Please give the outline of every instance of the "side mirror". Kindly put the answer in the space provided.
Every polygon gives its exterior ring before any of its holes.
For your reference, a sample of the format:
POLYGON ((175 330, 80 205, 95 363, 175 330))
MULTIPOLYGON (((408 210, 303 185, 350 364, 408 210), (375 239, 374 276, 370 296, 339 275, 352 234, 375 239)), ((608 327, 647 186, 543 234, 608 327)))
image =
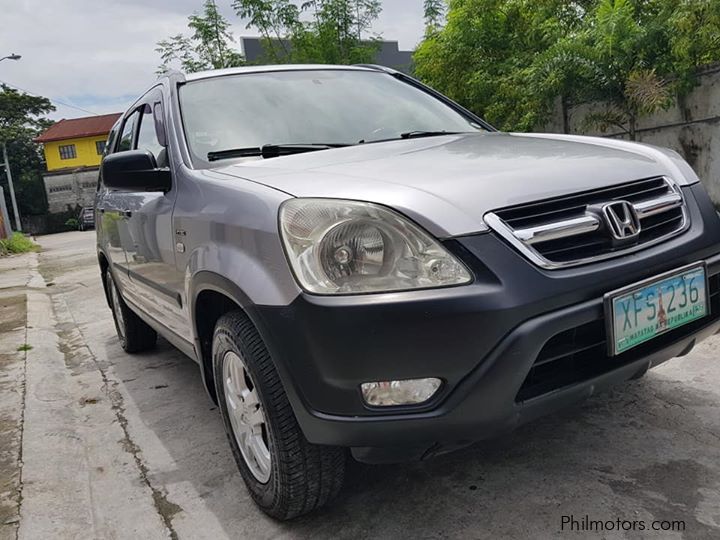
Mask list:
POLYGON ((157 167, 156 159, 151 152, 144 150, 131 150, 108 155, 103 160, 101 166, 101 174, 104 185, 111 189, 123 191, 140 192, 162 191, 167 193, 171 188, 171 177, 169 169, 157 167))

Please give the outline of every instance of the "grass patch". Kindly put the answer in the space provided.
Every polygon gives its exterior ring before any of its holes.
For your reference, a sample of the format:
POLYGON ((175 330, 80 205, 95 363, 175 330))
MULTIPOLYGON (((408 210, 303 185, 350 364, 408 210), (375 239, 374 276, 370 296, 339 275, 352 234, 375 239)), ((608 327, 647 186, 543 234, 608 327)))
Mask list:
POLYGON ((26 343, 18 347, 17 350, 19 352, 25 352, 29 351, 33 349, 32 345, 30 345, 26 343))
POLYGON ((0 240, 0 255, 5 255, 23 253, 37 251, 41 248, 29 238, 19 232, 15 232, 10 238, 0 240))

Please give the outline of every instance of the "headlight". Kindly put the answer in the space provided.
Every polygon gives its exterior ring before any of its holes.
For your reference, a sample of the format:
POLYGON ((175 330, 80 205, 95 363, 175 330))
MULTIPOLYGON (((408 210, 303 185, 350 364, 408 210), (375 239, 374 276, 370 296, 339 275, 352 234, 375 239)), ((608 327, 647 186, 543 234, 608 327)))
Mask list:
POLYGON ((440 287, 469 283, 472 279, 467 269, 434 239, 410 221, 391 210, 371 203, 332 199, 290 199, 281 206, 279 219, 281 234, 291 266, 301 286, 309 292, 321 294, 345 294, 381 292, 440 287))

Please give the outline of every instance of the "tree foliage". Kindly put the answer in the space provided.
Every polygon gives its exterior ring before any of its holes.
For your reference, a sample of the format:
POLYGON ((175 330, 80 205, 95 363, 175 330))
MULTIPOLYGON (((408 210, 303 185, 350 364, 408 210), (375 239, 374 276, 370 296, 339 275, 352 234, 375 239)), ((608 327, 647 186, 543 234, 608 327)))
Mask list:
POLYGON ((418 48, 414 57, 417 76, 486 117, 491 122, 504 129, 528 130, 537 124, 543 113, 544 97, 527 88, 533 69, 533 59, 554 44, 576 24, 583 11, 583 3, 561 0, 450 0, 446 25, 439 31, 427 36, 418 48))
POLYGON ((178 34, 158 42, 156 50, 160 55, 162 63, 158 69, 158 73, 165 73, 173 64, 179 64, 182 69, 187 72, 195 72, 210 69, 218 69, 242 65, 244 60, 241 54, 234 49, 234 38, 229 29, 231 24, 220 13, 214 0, 204 0, 202 14, 195 13, 188 17, 188 29, 192 31, 191 35, 178 34))
POLYGON ((0 144, 11 141, 26 132, 36 133, 47 127, 47 120, 42 116, 56 109, 48 99, 43 97, 31 95, 14 89, 4 84, 0 84, 0 144))
MULTIPOLYGON (((43 116, 56 109, 47 98, 21 92, 5 85, 0 85, 0 153, 2 145, 6 145, 19 208, 21 214, 38 214, 46 212, 47 204, 42 176, 43 166, 42 157, 39 146, 33 142, 34 138, 53 123, 43 116)), ((7 175, 2 171, 3 186, 7 189, 7 175)), ((7 201, 9 209, 11 204, 7 201)))
POLYGON ((232 4, 238 16, 248 19, 248 28, 257 30, 263 38, 263 43, 266 55, 262 62, 274 62, 352 64, 372 61, 377 49, 375 37, 371 35, 372 25, 381 12, 380 0, 308 0, 298 6, 289 0, 234 0, 232 4))
POLYGON ((416 70, 420 77, 479 113, 502 129, 529 130, 545 122, 557 99, 562 103, 567 130, 569 108, 584 101, 597 103, 585 120, 586 125, 601 129, 617 129, 635 139, 638 118, 667 106, 695 84, 698 67, 720 59, 720 2, 715 0, 450 0, 446 27, 428 35, 415 53, 416 70))
POLYGON ((446 5, 445 0, 423 0, 423 14, 425 25, 426 36, 432 35, 441 28, 445 14, 446 5))

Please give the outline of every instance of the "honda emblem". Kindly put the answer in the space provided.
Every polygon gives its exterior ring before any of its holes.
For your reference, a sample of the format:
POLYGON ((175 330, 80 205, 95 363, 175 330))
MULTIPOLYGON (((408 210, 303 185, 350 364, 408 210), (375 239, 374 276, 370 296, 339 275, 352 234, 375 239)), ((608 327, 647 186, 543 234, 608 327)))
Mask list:
POLYGON ((625 241, 630 240, 638 236, 641 230, 641 225, 639 217, 633 205, 627 201, 622 200, 606 204, 602 206, 602 213, 612 236, 614 240, 621 241, 625 241))

